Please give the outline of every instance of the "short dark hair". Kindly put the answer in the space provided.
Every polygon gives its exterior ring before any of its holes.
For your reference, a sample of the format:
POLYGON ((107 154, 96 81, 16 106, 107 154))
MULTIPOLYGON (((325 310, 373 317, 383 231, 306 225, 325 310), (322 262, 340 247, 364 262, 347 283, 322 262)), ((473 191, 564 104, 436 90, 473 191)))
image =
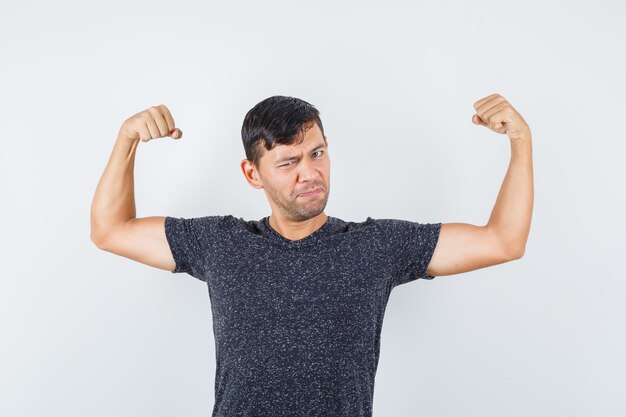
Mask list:
POLYGON ((274 148, 276 144, 289 145, 296 143, 301 143, 304 139, 304 133, 316 124, 318 125, 326 142, 323 126, 318 111, 315 106, 301 99, 287 96, 275 95, 256 104, 253 108, 249 110, 244 119, 241 132, 246 158, 258 167, 260 158, 263 154, 262 147, 269 151, 274 148))

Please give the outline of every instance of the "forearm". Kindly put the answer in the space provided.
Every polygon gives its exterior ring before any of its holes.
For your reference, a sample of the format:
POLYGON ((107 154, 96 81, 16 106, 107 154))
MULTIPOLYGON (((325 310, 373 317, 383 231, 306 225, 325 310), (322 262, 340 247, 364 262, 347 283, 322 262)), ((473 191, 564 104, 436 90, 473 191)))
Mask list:
POLYGON ((134 163, 136 151, 139 141, 128 138, 120 129, 114 147, 104 171, 97 185, 91 208, 91 239, 95 242, 101 241, 113 228, 131 218, 136 216, 134 193, 134 163))
POLYGON ((523 256, 530 229, 534 197, 532 150, 531 132, 517 140, 511 140, 511 157, 508 169, 487 225, 499 235, 506 249, 515 256, 523 256))

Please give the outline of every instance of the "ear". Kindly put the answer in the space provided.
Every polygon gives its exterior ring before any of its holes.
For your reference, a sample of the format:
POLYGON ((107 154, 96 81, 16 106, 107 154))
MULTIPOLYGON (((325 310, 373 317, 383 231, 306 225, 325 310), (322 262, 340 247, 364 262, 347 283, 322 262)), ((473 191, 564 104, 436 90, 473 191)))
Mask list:
POLYGON ((258 189, 263 187, 262 180, 259 174, 258 169, 251 161, 247 159, 243 159, 240 164, 243 174, 248 183, 254 188, 258 189))

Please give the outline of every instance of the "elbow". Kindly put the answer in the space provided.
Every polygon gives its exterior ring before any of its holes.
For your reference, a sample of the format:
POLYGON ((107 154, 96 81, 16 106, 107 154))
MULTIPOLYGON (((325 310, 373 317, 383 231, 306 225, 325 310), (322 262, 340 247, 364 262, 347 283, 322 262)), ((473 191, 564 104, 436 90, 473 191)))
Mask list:
POLYGON ((100 240, 101 242, 100 233, 97 231, 99 230, 96 222, 92 212, 92 214, 90 220, 90 239, 93 244, 99 248, 100 248, 100 240))
POLYGON ((517 246, 509 251, 510 256, 511 260, 515 260, 520 259, 524 256, 525 250, 525 244, 523 245, 517 246))
POLYGON ((504 259, 509 261, 514 260, 520 259, 524 256, 525 248, 527 239, 518 237, 514 238, 507 237, 504 235, 496 233, 496 237, 498 242, 498 246, 504 259))
POLYGON ((101 232, 98 232, 96 229, 92 228, 90 232, 90 239, 93 244, 98 248, 104 250, 105 235, 101 232))
POLYGON ((90 239, 94 245, 100 249, 102 249, 102 240, 94 235, 93 231, 90 235, 90 239))
POLYGON ((100 249, 103 249, 104 241, 110 229, 104 226, 100 223, 92 215, 91 219, 90 230, 90 239, 94 245, 100 249))

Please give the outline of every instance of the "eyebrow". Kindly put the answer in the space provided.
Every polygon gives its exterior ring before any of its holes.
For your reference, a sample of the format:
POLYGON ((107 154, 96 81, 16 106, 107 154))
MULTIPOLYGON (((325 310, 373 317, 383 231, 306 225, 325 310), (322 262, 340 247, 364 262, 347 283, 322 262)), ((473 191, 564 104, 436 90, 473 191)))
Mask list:
MULTIPOLYGON (((276 164, 283 162, 289 161, 290 160, 295 159, 299 156, 288 156, 290 157, 286 157, 276 160, 275 163, 276 164)), ((309 152, 314 152, 317 150, 326 146, 324 143, 320 143, 314 148, 309 152)))

